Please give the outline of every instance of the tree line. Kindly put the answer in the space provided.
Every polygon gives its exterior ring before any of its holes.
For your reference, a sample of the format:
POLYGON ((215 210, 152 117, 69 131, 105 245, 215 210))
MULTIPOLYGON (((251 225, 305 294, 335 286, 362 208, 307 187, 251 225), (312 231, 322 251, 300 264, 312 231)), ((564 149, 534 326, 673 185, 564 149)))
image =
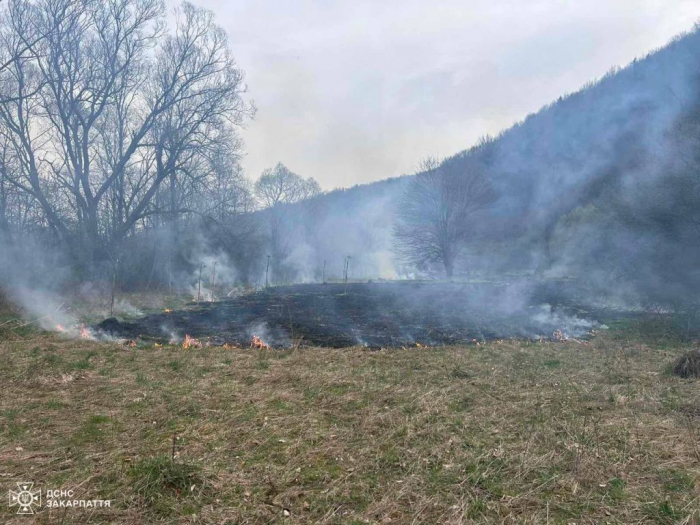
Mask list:
POLYGON ((279 256, 285 251, 278 233, 283 207, 320 193, 317 182, 303 179, 280 164, 262 174, 256 185, 247 180, 239 162, 244 150, 239 128, 256 113, 254 106, 246 100, 244 74, 233 58, 225 31, 215 23, 213 13, 184 1, 169 16, 161 0, 8 0, 0 5, 0 231, 6 242, 16 243, 29 234, 67 251, 83 275, 94 273, 150 231, 168 231, 170 242, 177 242, 196 221, 230 226, 234 218, 265 207, 270 209, 267 227, 256 224, 272 238, 273 251, 279 256))

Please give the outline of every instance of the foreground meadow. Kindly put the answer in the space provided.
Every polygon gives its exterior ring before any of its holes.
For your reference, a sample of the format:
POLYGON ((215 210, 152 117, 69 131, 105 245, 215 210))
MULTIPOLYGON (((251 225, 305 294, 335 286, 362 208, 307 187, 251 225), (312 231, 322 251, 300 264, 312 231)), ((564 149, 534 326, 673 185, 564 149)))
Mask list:
POLYGON ((351 523, 700 523, 700 383, 671 376, 668 364, 689 347, 663 339, 643 338, 630 329, 614 328, 586 342, 534 342, 500 341, 458 348, 411 348, 388 350, 302 348, 287 350, 131 346, 69 339, 37 331, 6 331, 0 340, 0 489, 9 490, 21 479, 45 487, 71 489, 80 499, 111 499, 110 509, 42 509, 33 517, 18 516, 4 502, 0 507, 0 523, 27 523, 351 523))

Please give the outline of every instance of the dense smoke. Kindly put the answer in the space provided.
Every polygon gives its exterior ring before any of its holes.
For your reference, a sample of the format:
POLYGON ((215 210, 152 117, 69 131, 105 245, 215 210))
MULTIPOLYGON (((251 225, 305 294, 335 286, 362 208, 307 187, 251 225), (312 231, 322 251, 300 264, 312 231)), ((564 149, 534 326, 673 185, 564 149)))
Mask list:
MULTIPOLYGON (((543 109, 507 131, 445 161, 469 173, 476 165, 487 172, 498 199, 473 228, 478 241, 469 244, 457 264, 456 276, 484 278, 507 274, 580 279, 589 283, 593 300, 605 289, 605 299, 623 304, 684 303, 697 287, 697 210, 700 203, 700 114, 700 67, 697 59, 700 48, 700 30, 695 29, 659 51, 616 71, 543 109)), ((318 198, 322 212, 316 219, 315 228, 324 234, 315 238, 313 269, 319 268, 321 260, 330 259, 338 269, 345 254, 356 260, 385 260, 380 254, 391 249, 392 228, 408 178, 404 178, 332 193, 318 198)), ((444 271, 439 264, 405 268, 393 252, 390 276, 439 277, 444 271)), ((376 265, 371 275, 382 276, 376 265)), ((308 275, 309 265, 299 268, 308 275)))
MULTIPOLYGON (((101 299, 109 313, 139 313, 118 294, 155 291, 185 294, 200 301, 230 297, 236 290, 296 283, 362 281, 382 279, 443 279, 446 265, 439 257, 407 257, 397 248, 397 223, 414 179, 406 176, 324 194, 310 173, 298 175, 281 163, 265 171, 255 183, 243 174, 239 162, 243 147, 238 128, 254 111, 245 98, 243 75, 230 54, 227 39, 209 12, 184 3, 173 27, 166 29, 167 18, 158 2, 122 0, 124 11, 95 8, 84 12, 78 3, 59 13, 55 28, 33 9, 51 10, 53 5, 14 1, 0 8, 0 242, 0 283, 36 317, 60 310, 65 293, 101 299), (60 55, 63 49, 90 50, 91 61, 113 63, 114 69, 85 71, 76 54, 60 55), (91 97, 62 91, 65 77, 84 87, 91 97), (125 49, 115 53, 94 43, 111 38, 125 49), (195 51, 191 56, 176 43, 185 39, 195 51), (101 34, 103 27, 113 27, 117 33, 101 34), (60 36, 65 46, 51 46, 60 36), (29 45, 23 33, 36 39, 29 45)), ((477 171, 489 197, 454 239, 461 244, 450 261, 447 276, 458 281, 510 283, 512 291, 494 302, 503 310, 532 307, 534 287, 521 284, 531 279, 578 281, 576 302, 687 309, 700 288, 698 226, 700 219, 700 32, 698 28, 660 50, 556 102, 507 130, 441 162, 440 168, 458 180, 471 180, 477 171)), ((546 300, 530 319, 552 318, 546 300)), ((558 318, 560 325, 576 323, 578 318, 558 318)))

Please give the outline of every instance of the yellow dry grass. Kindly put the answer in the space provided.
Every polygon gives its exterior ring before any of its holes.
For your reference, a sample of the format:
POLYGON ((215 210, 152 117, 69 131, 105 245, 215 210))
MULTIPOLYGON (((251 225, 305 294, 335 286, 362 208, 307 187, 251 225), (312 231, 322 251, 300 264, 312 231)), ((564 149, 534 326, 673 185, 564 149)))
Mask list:
MULTIPOLYGON (((64 340, 52 335, 36 333, 0 340, 0 488, 7 489, 18 479, 53 488, 72 488, 84 498, 112 499, 110 510, 41 511, 37 523, 398 523, 402 524, 469 523, 700 523, 700 383, 668 375, 668 364, 687 347, 610 333, 596 336, 591 342, 498 342, 460 348, 368 350, 295 349, 290 351, 167 347, 126 347, 116 344, 64 340)), ((1 504, 0 522, 23 524, 29 522, 1 504)))

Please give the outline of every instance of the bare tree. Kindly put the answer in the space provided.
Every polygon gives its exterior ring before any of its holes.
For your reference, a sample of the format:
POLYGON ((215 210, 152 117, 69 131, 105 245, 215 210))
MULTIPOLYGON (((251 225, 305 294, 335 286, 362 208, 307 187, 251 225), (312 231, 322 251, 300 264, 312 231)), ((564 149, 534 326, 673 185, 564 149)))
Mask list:
POLYGON ((465 169, 457 163, 448 161, 441 162, 431 157, 422 162, 418 172, 410 182, 400 202, 397 212, 397 220, 394 230, 394 245, 396 253, 406 262, 420 266, 430 262, 443 264, 447 277, 453 277, 455 263, 464 246, 474 237, 475 223, 477 212, 484 209, 492 202, 494 195, 485 173, 478 166, 465 169))
MULTIPOLYGON (((213 14, 185 2, 175 11, 174 29, 167 31, 164 8, 160 0, 12 0, 0 13, 4 46, 12 45, 14 58, 0 73, 0 133, 10 140, 19 171, 12 184, 33 197, 40 206, 48 226, 79 255, 92 263, 141 226, 146 218, 164 211, 153 203, 166 180, 174 190, 184 185, 182 181, 206 177, 197 169, 225 135, 252 114, 252 107, 243 102, 243 75, 231 57, 225 32, 215 24, 213 14)), ((169 204, 170 214, 178 213, 180 205, 175 198, 169 204)))
POLYGON ((321 193, 320 185, 312 178, 305 179, 294 173, 279 162, 274 168, 265 170, 255 185, 256 194, 265 211, 268 220, 273 272, 278 278, 282 272, 282 263, 288 254, 289 250, 289 237, 284 234, 283 227, 288 215, 289 206, 309 200, 321 193))
POLYGON ((203 211, 220 222, 226 221, 233 217, 254 211, 255 203, 252 183, 245 177, 239 161, 239 156, 231 153, 238 151, 241 147, 240 143, 236 142, 237 137, 232 137, 232 142, 223 141, 208 154, 204 165, 206 176, 203 182, 205 188, 195 194, 204 202, 192 206, 203 211))
MULTIPOLYGON (((0 25, 0 75, 14 65, 21 61, 31 53, 32 47, 36 46, 58 28, 49 24, 44 26, 44 31, 37 31, 37 28, 28 23, 31 15, 32 5, 27 2, 10 0, 7 6, 0 6, 5 8, 0 13, 4 13, 8 18, 12 16, 15 20, 20 21, 20 25, 23 31, 21 38, 11 30, 11 24, 0 25)), ((0 102, 8 102, 14 100, 10 97, 0 98, 0 102)))
POLYGON ((274 168, 264 170, 260 178, 256 183, 256 192, 263 206, 267 208, 273 208, 285 204, 293 204, 312 197, 320 193, 320 186, 313 178, 305 179, 290 170, 280 162, 274 168))

